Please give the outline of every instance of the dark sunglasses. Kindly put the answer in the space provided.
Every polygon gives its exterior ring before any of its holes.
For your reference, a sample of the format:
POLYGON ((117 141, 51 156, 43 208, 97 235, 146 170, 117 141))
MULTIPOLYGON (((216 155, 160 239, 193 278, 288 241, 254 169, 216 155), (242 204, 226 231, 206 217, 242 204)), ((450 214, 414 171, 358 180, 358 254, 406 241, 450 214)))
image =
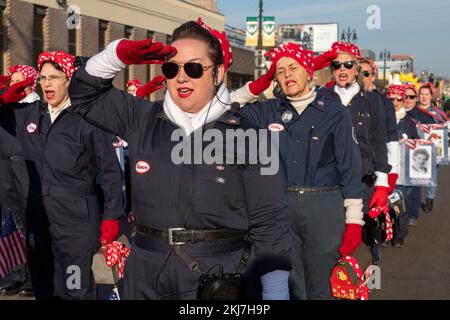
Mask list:
POLYGON ((373 74, 368 71, 362 71, 363 76, 366 77, 366 78, 371 76, 373 74))
POLYGON ((417 95, 407 95, 406 94, 405 99, 410 99, 411 100, 416 99, 417 95))
POLYGON ((403 98, 397 98, 399 97, 395 98, 390 98, 389 100, 393 101, 396 100, 399 102, 402 102, 403 100, 403 98))
POLYGON ((194 62, 188 62, 184 64, 178 64, 174 62, 165 62, 162 66, 162 73, 167 79, 171 79, 175 77, 178 73, 180 67, 183 67, 186 74, 188 77, 195 79, 201 78, 204 72, 205 71, 214 66, 214 65, 207 66, 203 66, 202 64, 194 62))
POLYGON ((342 63, 338 61, 332 61, 331 66, 331 67, 333 70, 337 70, 341 68, 341 65, 345 65, 343 66, 347 69, 351 69, 356 65, 356 61, 350 60, 351 61, 346 61, 342 63))

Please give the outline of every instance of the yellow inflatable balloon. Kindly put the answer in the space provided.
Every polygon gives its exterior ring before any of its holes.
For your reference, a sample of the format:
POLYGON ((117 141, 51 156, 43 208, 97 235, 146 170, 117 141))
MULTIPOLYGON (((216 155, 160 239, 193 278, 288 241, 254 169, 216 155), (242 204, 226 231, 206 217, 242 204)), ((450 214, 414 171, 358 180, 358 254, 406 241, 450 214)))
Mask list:
POLYGON ((416 87, 416 89, 418 89, 420 88, 420 84, 419 77, 414 77, 413 73, 403 74, 405 73, 400 73, 400 77, 399 78, 402 83, 406 83, 407 82, 413 83, 416 87))

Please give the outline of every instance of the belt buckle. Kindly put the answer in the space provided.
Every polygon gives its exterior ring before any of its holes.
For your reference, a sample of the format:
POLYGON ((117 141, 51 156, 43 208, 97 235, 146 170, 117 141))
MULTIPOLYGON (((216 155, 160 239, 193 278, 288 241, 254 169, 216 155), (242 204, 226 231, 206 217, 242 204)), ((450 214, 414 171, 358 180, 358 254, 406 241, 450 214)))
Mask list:
POLYGON ((169 245, 182 245, 187 243, 185 242, 173 242, 173 231, 181 231, 186 229, 184 228, 168 228, 168 239, 169 245))

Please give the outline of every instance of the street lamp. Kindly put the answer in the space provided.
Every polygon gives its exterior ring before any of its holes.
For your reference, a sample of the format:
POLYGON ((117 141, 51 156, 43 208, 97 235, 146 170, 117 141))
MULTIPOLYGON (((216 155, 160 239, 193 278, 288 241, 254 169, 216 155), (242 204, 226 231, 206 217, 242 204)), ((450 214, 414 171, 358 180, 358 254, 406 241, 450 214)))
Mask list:
POLYGON ((384 62, 383 67, 384 65, 383 72, 383 82, 387 81, 386 80, 386 60, 389 59, 390 59, 390 51, 389 51, 386 49, 385 49, 380 52, 380 60, 383 60, 384 62))
POLYGON ((259 11, 258 28, 259 32, 258 33, 258 44, 257 48, 258 54, 258 78, 261 77, 262 73, 262 55, 263 45, 262 32, 263 32, 262 28, 263 22, 262 24, 263 16, 263 0, 259 0, 259 11))
POLYGON ((357 36, 356 29, 352 29, 349 27, 348 26, 347 30, 343 29, 341 37, 341 40, 345 42, 352 42, 356 43, 357 39, 357 36))

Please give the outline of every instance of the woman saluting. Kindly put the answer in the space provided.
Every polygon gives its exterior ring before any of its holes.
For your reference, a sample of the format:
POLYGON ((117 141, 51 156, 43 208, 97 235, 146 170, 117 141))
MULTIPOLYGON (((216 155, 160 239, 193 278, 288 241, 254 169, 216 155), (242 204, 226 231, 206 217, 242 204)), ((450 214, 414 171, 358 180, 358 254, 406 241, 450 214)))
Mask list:
POLYGON ((262 298, 288 299, 288 278, 290 241, 282 186, 278 175, 262 176, 259 164, 175 164, 171 157, 172 151, 178 142, 170 139, 175 130, 181 130, 189 139, 200 130, 217 129, 225 135, 225 130, 251 128, 249 124, 229 111, 230 95, 221 81, 231 61, 231 50, 225 34, 209 28, 200 20, 185 23, 174 31, 172 46, 164 46, 149 39, 143 41, 117 40, 91 59, 77 73, 70 86, 70 95, 76 111, 89 121, 127 140, 129 144, 130 163, 132 167, 132 197, 137 226, 135 244, 126 264, 121 297, 127 299, 196 299, 200 276, 220 270, 227 273, 236 272, 241 263, 247 238, 251 240, 253 254, 263 290, 262 298), (164 101, 153 103, 139 99, 114 88, 112 82, 114 75, 128 64, 163 63, 162 69, 167 81, 167 90, 164 101))

